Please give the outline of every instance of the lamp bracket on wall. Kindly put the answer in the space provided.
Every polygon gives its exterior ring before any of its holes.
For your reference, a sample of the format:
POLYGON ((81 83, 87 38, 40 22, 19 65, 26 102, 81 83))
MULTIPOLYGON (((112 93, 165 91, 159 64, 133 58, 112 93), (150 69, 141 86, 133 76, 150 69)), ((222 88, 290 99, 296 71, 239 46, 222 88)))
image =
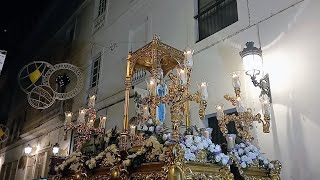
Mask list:
POLYGON ((271 92, 270 87, 269 74, 265 74, 264 77, 259 80, 258 81, 256 75, 252 75, 251 78, 252 82, 255 87, 259 87, 261 90, 261 92, 260 97, 265 94, 266 95, 270 98, 270 103, 272 103, 271 92))

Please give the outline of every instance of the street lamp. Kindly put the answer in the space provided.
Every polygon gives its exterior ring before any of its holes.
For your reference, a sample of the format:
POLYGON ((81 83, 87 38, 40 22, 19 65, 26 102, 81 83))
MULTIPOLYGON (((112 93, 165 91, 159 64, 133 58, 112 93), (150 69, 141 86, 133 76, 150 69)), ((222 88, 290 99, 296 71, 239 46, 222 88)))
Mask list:
POLYGON ((32 152, 32 148, 30 144, 28 144, 24 149, 25 154, 28 155, 32 152))
POLYGON ((57 155, 59 152, 60 147, 58 143, 57 143, 53 146, 52 151, 54 155, 57 155))
POLYGON ((271 95, 269 79, 269 75, 265 74, 260 80, 257 80, 257 75, 260 75, 262 72, 263 63, 262 56, 262 52, 261 48, 258 48, 254 46, 254 42, 247 42, 246 45, 248 47, 246 47, 240 52, 239 53, 242 58, 244 64, 244 68, 246 75, 250 76, 252 82, 255 87, 260 87, 261 91, 260 97, 266 94, 269 98, 271 103, 271 95))

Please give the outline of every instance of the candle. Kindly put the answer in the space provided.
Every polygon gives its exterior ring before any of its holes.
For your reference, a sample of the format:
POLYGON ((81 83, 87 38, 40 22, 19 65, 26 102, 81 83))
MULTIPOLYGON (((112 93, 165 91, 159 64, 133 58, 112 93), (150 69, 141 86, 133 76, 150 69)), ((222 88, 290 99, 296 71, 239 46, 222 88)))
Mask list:
POLYGON ((87 111, 87 109, 83 108, 79 110, 78 120, 77 118, 77 120, 79 124, 86 122, 85 121, 85 115, 87 111))
POLYGON ((205 100, 209 99, 208 98, 207 84, 208 83, 205 82, 201 83, 201 87, 200 85, 201 91, 202 99, 205 100))
POLYGON ((217 116, 216 114, 216 116, 218 120, 222 120, 224 117, 224 109, 223 105, 216 105, 217 116))
POLYGON ((135 135, 136 127, 135 125, 131 125, 130 128, 130 135, 135 135))
POLYGON ((235 141, 236 135, 234 134, 227 134, 226 137, 227 144, 228 148, 227 147, 228 151, 232 151, 232 150, 235 146, 235 141))
POLYGON ((65 114, 65 124, 63 125, 67 125, 71 124, 72 114, 72 112, 68 111, 66 111, 65 114))
POLYGON ((178 69, 178 74, 180 81, 181 85, 185 85, 187 81, 186 74, 186 73, 184 69, 178 69))
POLYGON ((149 83, 147 85, 149 92, 149 93, 151 96, 155 96, 156 94, 156 85, 157 87, 155 78, 151 77, 149 83))
POLYGON ((194 51, 192 49, 188 48, 187 47, 184 53, 186 61, 186 65, 189 67, 192 67, 193 65, 193 57, 192 59, 193 53, 194 51))
POLYGON ((233 72, 232 75, 232 84, 234 88, 240 88, 241 85, 239 77, 239 72, 233 72))
POLYGON ((148 105, 144 105, 143 108, 143 117, 147 119, 148 119, 149 115, 149 110, 148 105))
POLYGON ((237 112, 245 112, 245 107, 241 99, 241 97, 237 97, 236 100, 236 108, 237 112))
POLYGON ((88 123, 87 122, 87 126, 91 128, 92 127, 94 127, 94 119, 90 119, 88 123))
POLYGON ((203 133, 203 135, 205 138, 209 138, 209 131, 207 130, 206 129, 203 133))
POLYGON ((100 116, 100 119, 99 128, 105 129, 106 124, 106 120, 107 120, 106 116, 100 116))
POLYGON ((96 95, 92 95, 89 99, 89 105, 88 103, 89 108, 93 108, 95 105, 96 95))

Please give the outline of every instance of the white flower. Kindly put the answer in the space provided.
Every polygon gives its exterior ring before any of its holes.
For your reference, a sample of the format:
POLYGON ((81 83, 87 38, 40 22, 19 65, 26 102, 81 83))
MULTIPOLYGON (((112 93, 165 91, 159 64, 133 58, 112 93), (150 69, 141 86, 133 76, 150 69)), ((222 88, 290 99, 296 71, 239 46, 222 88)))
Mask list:
POLYGON ((215 160, 216 162, 220 162, 221 160, 221 156, 217 155, 216 157, 215 155, 215 160))
POLYGON ((249 153, 250 151, 250 147, 245 147, 245 149, 244 149, 246 153, 249 153))
POLYGON ((143 131, 147 131, 148 129, 148 128, 145 124, 143 127, 143 131))
POLYGON ((147 123, 149 124, 153 124, 153 123, 152 119, 149 119, 147 123))
POLYGON ((162 161, 164 161, 166 157, 166 155, 164 154, 160 154, 159 156, 159 160, 162 161))
POLYGON ((244 151, 241 147, 238 151, 238 154, 241 156, 244 152, 244 151))
POLYGON ((271 169, 275 168, 274 167, 274 164, 271 163, 270 162, 268 167, 271 169))
POLYGON ((197 136, 195 136, 194 139, 195 143, 200 143, 201 141, 201 137, 197 136))
POLYGON ((244 154, 241 158, 242 161, 248 161, 248 157, 245 155, 244 154))
POLYGON ((189 149, 192 145, 192 143, 188 142, 186 142, 186 147, 189 147, 189 149))
POLYGON ((150 126, 149 129, 150 132, 153 132, 154 130, 154 126, 150 126))
POLYGON ((184 156, 186 160, 190 161, 194 161, 196 158, 195 154, 191 153, 187 153, 189 154, 185 154, 184 156))
POLYGON ((194 145, 193 144, 190 148, 191 152, 193 152, 197 150, 197 147, 194 145))
POLYGON ((228 163, 228 159, 223 158, 221 162, 222 162, 223 165, 226 165, 228 163))
POLYGON ((197 145, 197 149, 200 150, 204 148, 204 144, 202 143, 200 143, 197 145))
POLYGON ((162 138, 165 142, 167 140, 168 136, 169 135, 163 134, 162 138))
POLYGON ((128 160, 123 161, 123 165, 125 166, 129 166, 131 163, 130 159, 126 159, 128 160))
POLYGON ((209 150, 211 153, 215 152, 215 145, 213 144, 211 144, 208 149, 209 149, 209 150))
POLYGON ((253 164, 253 163, 252 159, 248 158, 247 161, 248 164, 253 164))
POLYGON ((215 152, 219 152, 221 151, 221 149, 220 145, 217 144, 215 147, 215 151, 216 150, 215 152))
POLYGON ((158 125, 156 127, 156 131, 160 131, 162 127, 158 125))
POLYGON ((242 162, 241 165, 242 168, 246 168, 247 166, 245 162, 242 162))
POLYGON ((244 143, 240 143, 240 147, 243 148, 247 147, 246 146, 244 143))
POLYGON ((266 166, 267 165, 269 164, 269 160, 268 159, 264 159, 263 162, 266 166))

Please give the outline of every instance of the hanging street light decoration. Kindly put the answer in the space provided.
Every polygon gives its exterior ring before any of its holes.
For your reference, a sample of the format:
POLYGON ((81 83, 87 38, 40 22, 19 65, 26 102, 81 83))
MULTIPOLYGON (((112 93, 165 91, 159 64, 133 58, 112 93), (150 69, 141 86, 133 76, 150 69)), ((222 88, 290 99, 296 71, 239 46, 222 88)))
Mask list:
POLYGON ((242 59, 244 64, 244 68, 246 75, 250 76, 252 82, 255 87, 260 87, 261 91, 260 97, 265 94, 269 97, 271 103, 271 94, 269 78, 269 74, 265 74, 260 80, 256 80, 258 75, 263 75, 263 65, 262 52, 261 48, 258 48, 254 46, 254 42, 247 42, 245 48, 240 52, 239 53, 242 59))

